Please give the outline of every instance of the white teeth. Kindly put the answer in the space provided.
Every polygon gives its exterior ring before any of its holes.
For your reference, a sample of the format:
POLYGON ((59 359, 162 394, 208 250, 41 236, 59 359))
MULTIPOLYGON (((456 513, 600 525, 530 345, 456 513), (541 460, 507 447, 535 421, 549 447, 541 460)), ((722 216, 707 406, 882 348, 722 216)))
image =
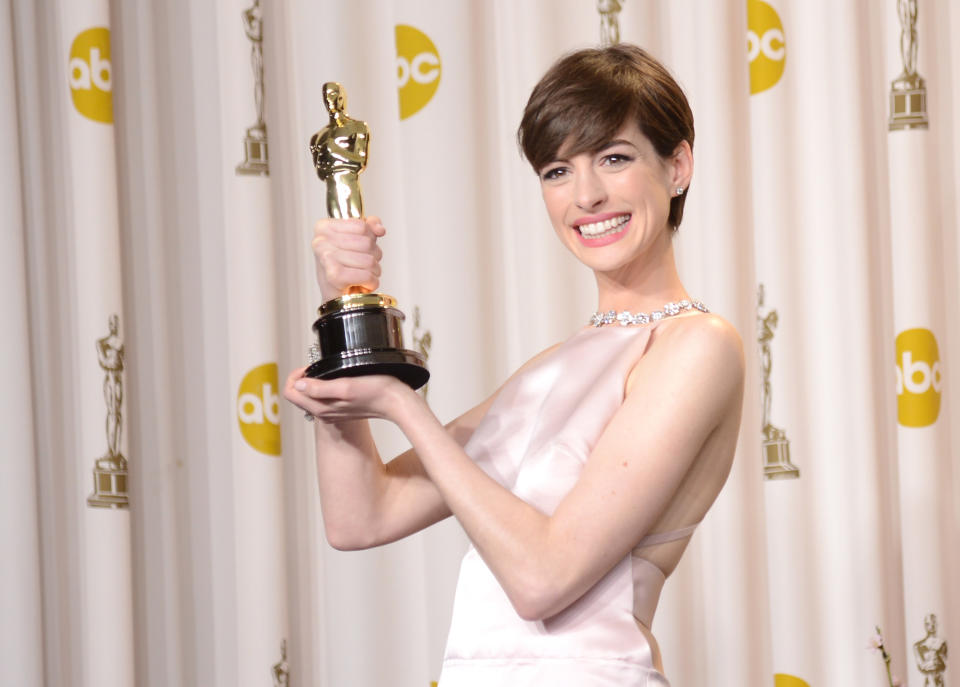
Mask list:
POLYGON ((616 233, 621 230, 630 218, 629 214, 619 216, 593 223, 579 225, 577 228, 583 236, 591 238, 597 238, 611 234, 616 233))

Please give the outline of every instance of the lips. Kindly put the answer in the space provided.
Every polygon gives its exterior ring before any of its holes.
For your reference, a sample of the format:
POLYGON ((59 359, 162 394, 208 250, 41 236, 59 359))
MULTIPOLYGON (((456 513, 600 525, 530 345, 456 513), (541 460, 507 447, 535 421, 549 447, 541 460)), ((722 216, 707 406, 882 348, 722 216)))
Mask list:
POLYGON ((609 217, 588 222, 579 221, 574 223, 574 227, 584 236, 590 238, 599 238, 607 234, 615 233, 621 230, 630 219, 630 215, 625 213, 616 215, 609 217))
POLYGON ((609 213, 607 214, 579 219, 573 223, 573 227, 578 233, 578 238, 585 246, 598 247, 615 242, 624 236, 625 230, 629 225, 631 217, 630 213, 609 213))

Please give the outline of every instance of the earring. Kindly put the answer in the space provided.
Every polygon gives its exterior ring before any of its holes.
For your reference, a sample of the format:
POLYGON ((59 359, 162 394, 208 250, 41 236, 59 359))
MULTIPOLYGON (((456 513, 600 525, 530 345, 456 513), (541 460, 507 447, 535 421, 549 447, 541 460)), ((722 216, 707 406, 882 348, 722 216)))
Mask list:
POLYGON ((677 187, 676 190, 676 196, 682 196, 685 190, 683 187, 677 187))

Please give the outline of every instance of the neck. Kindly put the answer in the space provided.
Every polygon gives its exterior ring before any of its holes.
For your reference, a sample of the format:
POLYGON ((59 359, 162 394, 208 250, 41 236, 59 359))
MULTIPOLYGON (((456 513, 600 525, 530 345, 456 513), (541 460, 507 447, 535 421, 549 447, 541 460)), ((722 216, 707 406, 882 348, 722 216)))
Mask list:
POLYGON ((631 264, 609 272, 596 272, 599 311, 628 310, 634 312, 650 312, 671 301, 678 301, 689 297, 679 277, 676 267, 671 236, 672 232, 662 232, 657 243, 631 264))

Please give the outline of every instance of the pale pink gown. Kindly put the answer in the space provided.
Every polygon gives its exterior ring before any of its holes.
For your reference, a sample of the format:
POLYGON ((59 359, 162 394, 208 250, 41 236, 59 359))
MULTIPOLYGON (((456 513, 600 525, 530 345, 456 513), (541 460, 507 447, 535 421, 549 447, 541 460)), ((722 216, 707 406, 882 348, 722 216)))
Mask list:
MULTIPOLYGON (((657 566, 631 552, 582 597, 560 613, 544 621, 525 621, 518 616, 496 579, 472 546, 462 561, 439 687, 570 686, 669 687, 666 678, 655 669, 652 650, 638 623, 650 628, 665 576, 657 566)), ((464 449, 493 478, 542 512, 551 514, 575 483, 587 458, 609 420, 622 403, 627 374, 646 349, 653 328, 611 326, 581 330, 504 387, 464 449)), ((640 543, 647 545, 689 536, 694 527, 649 537, 640 543)), ((637 455, 642 455, 644 436, 636 436, 637 455)))

